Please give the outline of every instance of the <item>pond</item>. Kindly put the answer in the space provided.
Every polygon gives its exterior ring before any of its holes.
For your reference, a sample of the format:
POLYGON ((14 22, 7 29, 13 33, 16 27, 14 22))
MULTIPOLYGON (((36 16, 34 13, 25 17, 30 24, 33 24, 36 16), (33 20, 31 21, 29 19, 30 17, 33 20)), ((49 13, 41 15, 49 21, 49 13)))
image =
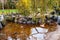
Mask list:
MULTIPOLYGON (((1 33, 4 35, 0 36, 0 40, 44 40, 46 36, 46 33, 48 33, 51 27, 49 28, 50 27, 46 27, 44 28, 39 25, 30 25, 22 24, 12 23, 8 23, 1 31, 1 33), (5 36, 5 37, 4 38, 4 36, 5 36)), ((54 29, 53 26, 52 28, 54 29)))

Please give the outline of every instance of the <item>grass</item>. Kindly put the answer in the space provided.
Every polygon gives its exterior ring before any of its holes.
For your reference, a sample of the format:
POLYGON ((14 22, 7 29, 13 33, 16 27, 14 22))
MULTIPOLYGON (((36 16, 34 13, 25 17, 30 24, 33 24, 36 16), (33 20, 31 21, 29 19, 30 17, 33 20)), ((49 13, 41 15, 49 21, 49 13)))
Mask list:
POLYGON ((11 13, 14 12, 18 12, 18 10, 16 9, 7 9, 3 10, 0 10, 0 14, 4 13, 5 14, 11 13))

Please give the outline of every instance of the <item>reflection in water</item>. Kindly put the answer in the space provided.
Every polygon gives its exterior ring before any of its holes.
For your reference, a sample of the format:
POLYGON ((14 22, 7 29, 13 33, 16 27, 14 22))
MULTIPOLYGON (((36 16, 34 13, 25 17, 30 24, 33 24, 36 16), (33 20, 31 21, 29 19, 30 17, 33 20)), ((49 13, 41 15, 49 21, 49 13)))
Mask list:
MULTIPOLYGON (((27 25, 23 24, 25 25, 22 24, 10 23, 8 24, 3 28, 2 33, 4 33, 6 37, 6 39, 12 40, 14 39, 17 40, 35 40, 33 39, 37 40, 41 40, 39 39, 43 40, 45 38, 46 34, 47 33, 49 29, 39 27, 41 26, 39 25, 27 25), (11 39, 11 38, 12 38, 13 39, 11 39)), ((1 40, 2 40, 2 39, 1 38, 1 40)), ((5 39, 4 38, 4 40, 5 40, 5 39)))
MULTIPOLYGON (((43 40, 46 35, 45 33, 47 33, 48 32, 48 29, 42 28, 41 27, 32 28, 32 30, 31 30, 31 37, 33 36, 33 37, 36 37, 37 40, 40 39, 43 40), (37 32, 37 31, 39 31, 37 32)), ((32 38, 31 39, 32 39, 32 38)))

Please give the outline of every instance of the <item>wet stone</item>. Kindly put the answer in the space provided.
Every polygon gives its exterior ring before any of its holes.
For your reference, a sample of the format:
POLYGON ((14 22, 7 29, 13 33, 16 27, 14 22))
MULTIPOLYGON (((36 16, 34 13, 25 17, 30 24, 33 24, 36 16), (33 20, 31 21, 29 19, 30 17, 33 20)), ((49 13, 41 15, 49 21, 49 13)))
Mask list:
POLYGON ((43 21, 39 20, 38 23, 41 24, 42 22, 43 21))
POLYGON ((32 21, 32 24, 36 24, 36 22, 32 21))
POLYGON ((26 24, 26 22, 23 22, 23 24, 26 24))
POLYGON ((27 24, 31 24, 32 22, 31 21, 27 21, 27 24))
POLYGON ((41 22, 41 20, 37 18, 37 22, 32 20, 32 18, 20 18, 18 22, 22 24, 40 24, 41 22))
POLYGON ((0 22, 0 29, 2 29, 2 24, 0 22))
POLYGON ((22 23, 22 21, 19 21, 19 23, 22 23))

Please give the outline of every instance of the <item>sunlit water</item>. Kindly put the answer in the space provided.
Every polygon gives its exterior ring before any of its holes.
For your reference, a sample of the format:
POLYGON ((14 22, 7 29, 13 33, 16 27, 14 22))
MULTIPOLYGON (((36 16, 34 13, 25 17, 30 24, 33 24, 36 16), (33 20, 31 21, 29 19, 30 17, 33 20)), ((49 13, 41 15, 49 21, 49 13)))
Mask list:
POLYGON ((48 29, 43 28, 39 27, 35 27, 37 28, 32 28, 31 31, 31 35, 33 36, 29 36, 32 38, 29 40, 34 40, 32 39, 39 40, 44 40, 45 37, 47 32, 48 32, 48 29))
MULTIPOLYGON (((31 29, 31 33, 28 39, 27 37, 26 40, 44 40, 44 39, 46 35, 45 33, 49 32, 47 31, 49 30, 44 28, 38 27, 34 28, 31 29), (37 31, 38 31, 38 32, 37 33, 37 31)), ((12 40, 12 38, 10 37, 8 37, 8 40, 12 40)), ((20 38, 17 38, 17 40, 20 40, 20 38)))

